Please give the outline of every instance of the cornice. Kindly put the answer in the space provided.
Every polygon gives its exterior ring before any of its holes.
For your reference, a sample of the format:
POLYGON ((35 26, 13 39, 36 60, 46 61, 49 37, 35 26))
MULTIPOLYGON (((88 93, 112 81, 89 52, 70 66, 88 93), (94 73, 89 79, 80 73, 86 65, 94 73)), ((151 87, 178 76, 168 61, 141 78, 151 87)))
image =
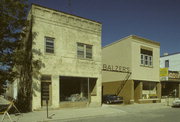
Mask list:
POLYGON ((56 11, 51 10, 37 6, 33 6, 32 9, 32 13, 33 17, 37 18, 41 18, 43 22, 44 21, 48 21, 52 23, 52 22, 55 23, 68 26, 68 27, 79 28, 83 31, 84 30, 100 35, 98 34, 101 34, 102 26, 101 24, 96 22, 92 21, 86 19, 71 15, 56 11))

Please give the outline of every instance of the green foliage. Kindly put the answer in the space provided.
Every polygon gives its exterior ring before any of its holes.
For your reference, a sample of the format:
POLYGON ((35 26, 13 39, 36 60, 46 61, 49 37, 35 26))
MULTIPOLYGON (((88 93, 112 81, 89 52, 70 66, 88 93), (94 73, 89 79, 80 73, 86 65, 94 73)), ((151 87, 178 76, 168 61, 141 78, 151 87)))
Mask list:
MULTIPOLYGON (((32 32, 33 18, 34 17, 30 15, 30 19, 28 22, 27 17, 27 16, 29 8, 27 0, 0 0, 0 54, 0 86, 3 86, 7 80, 8 81, 13 82, 16 78, 19 82, 18 83, 18 98, 17 105, 19 110, 23 112, 26 112, 31 111, 32 101, 32 96, 33 92, 32 85, 36 86, 36 84, 33 84, 33 79, 38 79, 40 73, 39 70, 44 66, 42 62, 39 60, 35 60, 32 55, 41 55, 41 52, 38 50, 32 49, 33 44, 36 44, 33 41, 37 34, 32 32)), ((0 88, 0 94, 5 90, 1 87, 0 88)))
MULTIPOLYGON (((18 95, 19 106, 22 111, 29 111, 31 110, 32 88, 32 54, 31 52, 32 44, 27 46, 27 45, 24 40, 25 40, 26 36, 27 36, 28 26, 27 16, 29 8, 28 1, 26 0, 0 0, 0 53, 0 85, 3 86, 2 84, 3 84, 7 81, 13 82, 15 79, 19 79, 19 85, 20 83, 18 95)), ((4 92, 4 88, 0 87, 0 92, 4 92)))
MULTIPOLYGON (((13 70, 14 65, 15 65, 21 62, 23 59, 18 57, 20 52, 19 53, 19 49, 23 48, 23 43, 22 39, 25 35, 25 31, 22 30, 25 28, 26 28, 28 22, 27 22, 26 18, 28 10, 28 7, 27 0, 0 0, 0 31, 1 29, 0 34, 0 82, 5 82, 6 80, 11 81, 17 76, 17 72, 13 70)), ((23 56, 21 52, 21 57, 23 56)))

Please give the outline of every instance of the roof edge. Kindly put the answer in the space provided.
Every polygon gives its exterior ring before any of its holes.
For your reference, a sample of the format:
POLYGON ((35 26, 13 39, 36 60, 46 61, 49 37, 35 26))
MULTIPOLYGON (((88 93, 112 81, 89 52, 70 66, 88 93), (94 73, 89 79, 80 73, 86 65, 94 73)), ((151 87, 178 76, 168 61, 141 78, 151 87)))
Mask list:
POLYGON ((37 4, 33 3, 31 3, 31 9, 33 5, 36 6, 41 7, 47 9, 53 10, 54 11, 59 12, 73 16, 77 17, 88 20, 94 22, 101 24, 103 24, 101 22, 90 19, 79 16, 72 14, 62 11, 50 8, 37 4))
POLYGON ((156 45, 160 46, 160 43, 155 41, 150 40, 136 35, 130 35, 128 36, 123 38, 119 40, 113 42, 107 45, 106 45, 103 47, 101 48, 105 48, 112 45, 124 40, 129 38, 140 39, 143 41, 150 43, 152 43, 156 45))
POLYGON ((163 56, 165 55, 161 56, 159 57, 166 57, 178 54, 180 54, 180 52, 175 52, 177 53, 173 53, 163 56))

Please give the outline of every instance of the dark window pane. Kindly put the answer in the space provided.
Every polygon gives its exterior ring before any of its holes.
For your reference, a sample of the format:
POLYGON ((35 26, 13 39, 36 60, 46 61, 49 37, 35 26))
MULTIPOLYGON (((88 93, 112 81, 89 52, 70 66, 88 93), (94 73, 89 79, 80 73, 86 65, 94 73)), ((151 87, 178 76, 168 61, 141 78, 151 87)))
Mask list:
POLYGON ((168 68, 169 66, 169 60, 165 60, 165 67, 168 68))
POLYGON ((152 56, 152 51, 143 49, 141 49, 141 54, 144 54, 152 56))
POLYGON ((54 53, 54 38, 46 37, 45 36, 46 42, 45 41, 46 47, 46 52, 49 53, 54 53))
POLYGON ((92 58, 92 46, 90 45, 86 45, 86 58, 92 59, 90 58, 92 58))

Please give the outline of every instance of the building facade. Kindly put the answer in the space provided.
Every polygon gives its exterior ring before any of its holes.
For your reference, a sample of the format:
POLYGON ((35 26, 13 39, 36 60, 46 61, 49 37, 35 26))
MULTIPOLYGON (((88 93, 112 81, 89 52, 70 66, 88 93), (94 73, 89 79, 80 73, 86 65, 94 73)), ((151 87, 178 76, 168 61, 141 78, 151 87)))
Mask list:
POLYGON ((180 53, 169 54, 165 53, 164 55, 160 57, 160 61, 161 75, 160 73, 161 77, 160 78, 162 86, 162 96, 164 97, 171 96, 176 97, 180 97, 180 67, 180 53))
POLYGON ((116 94, 124 97, 124 102, 127 103, 132 103, 136 102, 137 103, 160 102, 161 92, 161 86, 159 78, 159 66, 160 48, 160 44, 157 42, 146 39, 133 35, 127 37, 110 44, 102 48, 102 55, 103 69, 102 73, 103 91, 103 95, 108 94, 116 94))
POLYGON ((37 5, 33 4, 29 14, 29 17, 32 22, 31 28, 31 32, 36 35, 32 39, 32 50, 36 50, 41 53, 33 53, 33 59, 42 61, 43 65, 39 72, 38 78, 33 78, 33 86, 32 109, 34 110, 43 108, 46 104, 46 100, 48 100, 48 104, 50 108, 74 107, 97 106, 101 106, 101 68, 102 64, 101 60, 101 23, 80 17, 62 12, 44 7, 37 5))

